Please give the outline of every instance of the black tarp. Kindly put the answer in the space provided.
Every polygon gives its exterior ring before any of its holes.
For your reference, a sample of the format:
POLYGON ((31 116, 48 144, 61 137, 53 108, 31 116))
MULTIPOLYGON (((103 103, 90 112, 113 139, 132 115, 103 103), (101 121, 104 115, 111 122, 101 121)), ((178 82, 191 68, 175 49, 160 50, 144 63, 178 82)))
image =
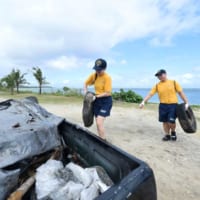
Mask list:
POLYGON ((54 115, 48 112, 43 108, 39 104, 35 103, 28 99, 24 99, 22 100, 8 100, 0 103, 0 184, 0 200, 4 199, 6 194, 11 190, 14 185, 4 184, 5 180, 11 180, 14 184, 18 176, 20 172, 15 170, 8 172, 3 169, 14 164, 26 158, 30 158, 33 156, 41 154, 57 147, 61 145, 61 141, 58 130, 58 126, 63 120, 63 118, 54 115))

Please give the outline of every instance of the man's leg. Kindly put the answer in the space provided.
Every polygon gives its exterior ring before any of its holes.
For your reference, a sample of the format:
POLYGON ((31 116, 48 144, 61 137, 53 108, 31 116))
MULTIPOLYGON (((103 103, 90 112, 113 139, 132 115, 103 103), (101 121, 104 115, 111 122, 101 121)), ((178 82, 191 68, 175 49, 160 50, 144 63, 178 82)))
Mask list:
POLYGON ((175 132, 176 128, 176 123, 169 123, 170 128, 171 132, 171 139, 174 141, 176 141, 177 137, 176 134, 176 130, 175 132))
POLYGON ((163 123, 163 130, 164 128, 165 135, 162 139, 163 141, 167 141, 170 140, 170 128, 168 122, 168 109, 167 111, 168 105, 162 104, 160 104, 159 107, 159 121, 163 123))
POLYGON ((163 127, 165 134, 164 138, 163 136, 163 141, 167 141, 170 140, 170 124, 167 122, 163 122, 163 127))
POLYGON ((99 116, 97 116, 96 119, 97 130, 99 135, 99 137, 103 138, 101 139, 106 139, 105 135, 104 124, 105 117, 99 116))
POLYGON ((175 132, 176 127, 176 123, 169 123, 169 127, 171 131, 171 132, 175 132))
POLYGON ((172 104, 174 105, 170 105, 169 109, 169 113, 168 118, 171 134, 171 139, 174 141, 176 141, 177 137, 176 134, 176 130, 175 132, 176 128, 176 116, 177 118, 176 114, 176 110, 177 104, 172 104))
POLYGON ((163 122, 163 128, 166 135, 169 135, 170 133, 170 126, 168 122, 163 122))

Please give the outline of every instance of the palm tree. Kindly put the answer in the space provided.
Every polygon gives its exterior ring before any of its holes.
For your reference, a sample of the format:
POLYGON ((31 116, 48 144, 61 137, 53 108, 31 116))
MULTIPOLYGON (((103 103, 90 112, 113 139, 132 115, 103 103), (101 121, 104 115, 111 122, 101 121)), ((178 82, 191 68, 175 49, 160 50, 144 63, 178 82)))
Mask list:
POLYGON ((34 67, 32 68, 33 70, 33 74, 37 81, 38 81, 39 87, 39 94, 43 93, 42 92, 42 85, 47 84, 49 83, 46 82, 46 78, 42 76, 44 75, 43 74, 40 68, 38 67, 34 67))
POLYGON ((18 68, 15 72, 15 84, 17 91, 18 94, 19 92, 19 86, 23 84, 28 84, 28 83, 26 79, 23 77, 27 74, 25 73, 21 74, 20 70, 18 68))
POLYGON ((4 83, 5 83, 6 87, 10 89, 11 95, 15 94, 14 93, 15 83, 15 70, 13 69, 10 74, 9 74, 1 79, 1 82, 4 83))

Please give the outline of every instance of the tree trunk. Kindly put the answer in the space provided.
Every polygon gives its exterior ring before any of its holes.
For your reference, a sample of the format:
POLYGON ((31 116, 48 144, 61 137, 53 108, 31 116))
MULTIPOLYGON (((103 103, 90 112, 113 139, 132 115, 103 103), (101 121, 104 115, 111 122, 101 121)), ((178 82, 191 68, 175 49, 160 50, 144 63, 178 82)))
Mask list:
POLYGON ((19 93, 19 85, 18 84, 16 85, 17 93, 19 93))
POLYGON ((39 93, 41 96, 42 92, 42 84, 40 84, 39 87, 39 93))
POLYGON ((12 96, 14 93, 14 87, 12 87, 10 88, 11 94, 12 96))

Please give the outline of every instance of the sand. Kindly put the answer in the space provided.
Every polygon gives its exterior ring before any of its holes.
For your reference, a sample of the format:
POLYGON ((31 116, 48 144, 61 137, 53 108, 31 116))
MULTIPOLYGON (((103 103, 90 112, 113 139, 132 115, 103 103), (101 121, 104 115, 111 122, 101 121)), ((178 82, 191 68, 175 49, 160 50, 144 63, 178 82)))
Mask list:
MULTIPOLYGON (((198 131, 194 134, 185 134, 178 124, 177 126, 178 140, 175 142, 164 142, 160 139, 163 137, 162 124, 157 121, 157 109, 149 109, 148 105, 142 110, 130 106, 126 107, 116 106, 114 105, 112 110, 111 117, 106 119, 105 126, 108 141, 136 157, 148 163, 153 170, 155 175, 157 187, 158 200, 198 200, 200 197, 200 132, 198 131)), ((83 126, 81 115, 82 104, 72 104, 68 105, 60 105, 44 104, 43 106, 49 111, 57 115, 65 117, 68 120, 83 126)), ((96 134, 97 134, 95 123, 89 130, 96 134)), ((199 119, 200 115, 200 109, 194 113, 199 119)), ((198 122, 198 127, 200 127, 199 120, 198 122)))

